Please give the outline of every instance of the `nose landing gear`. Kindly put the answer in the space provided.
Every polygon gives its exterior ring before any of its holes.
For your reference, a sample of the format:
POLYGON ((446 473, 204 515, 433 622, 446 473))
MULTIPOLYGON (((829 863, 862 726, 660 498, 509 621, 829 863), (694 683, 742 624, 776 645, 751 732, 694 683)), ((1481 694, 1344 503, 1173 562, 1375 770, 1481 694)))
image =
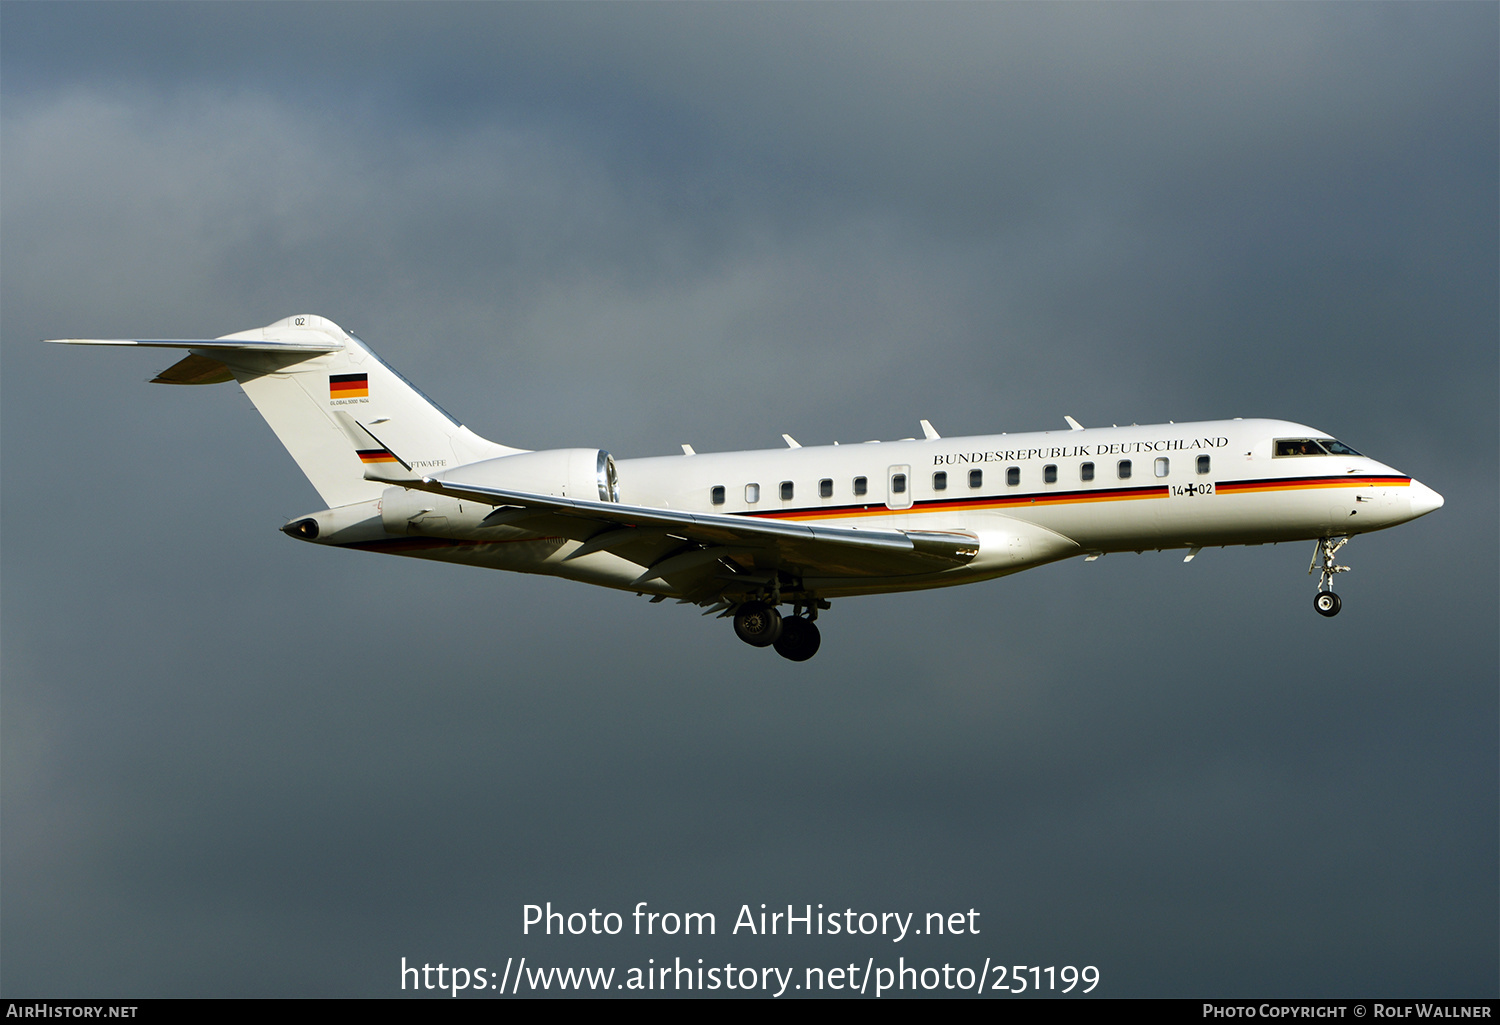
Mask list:
POLYGON ((1346 536, 1319 538, 1309 570, 1309 575, 1320 570, 1318 589, 1314 601, 1315 610, 1321 615, 1327 617, 1337 616, 1341 608, 1341 599, 1331 590, 1333 575, 1349 571, 1349 567, 1335 564, 1334 556, 1350 539, 1346 536))
POLYGON ((1315 596, 1314 605, 1317 612, 1326 617, 1331 617, 1337 615, 1341 608, 1341 600, 1338 595, 1330 591, 1320 591, 1315 596))

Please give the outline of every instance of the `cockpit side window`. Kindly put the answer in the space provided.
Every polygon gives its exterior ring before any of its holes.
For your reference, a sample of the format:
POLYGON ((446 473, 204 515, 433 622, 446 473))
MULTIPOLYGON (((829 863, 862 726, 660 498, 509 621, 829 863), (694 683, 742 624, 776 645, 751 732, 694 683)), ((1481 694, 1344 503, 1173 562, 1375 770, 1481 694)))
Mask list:
POLYGON ((1320 444, 1329 452, 1336 455, 1353 456, 1359 457, 1363 455, 1341 442, 1333 439, 1320 439, 1320 444))
POLYGON ((1278 457, 1289 456, 1319 456, 1329 454, 1315 439, 1277 439, 1274 444, 1274 456, 1278 457))

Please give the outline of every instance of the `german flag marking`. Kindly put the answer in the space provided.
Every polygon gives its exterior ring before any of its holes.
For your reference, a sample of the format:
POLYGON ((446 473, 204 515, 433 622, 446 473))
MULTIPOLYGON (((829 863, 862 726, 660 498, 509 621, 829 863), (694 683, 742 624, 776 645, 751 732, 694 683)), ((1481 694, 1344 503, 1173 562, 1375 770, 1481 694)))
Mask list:
POLYGON ((822 520, 937 512, 960 512, 1113 501, 1168 498, 1167 486, 1144 487, 1035 493, 955 499, 941 499, 917 502, 907 509, 892 509, 883 504, 829 507, 768 512, 754 512, 743 514, 752 518, 778 520, 822 520))
POLYGON ((391 463, 398 462, 397 458, 388 449, 371 449, 369 450, 357 450, 357 454, 363 464, 391 463))
POLYGON ((1391 475, 1345 475, 1290 478, 1274 478, 1254 480, 1218 482, 1214 489, 1220 494, 1237 494, 1298 491, 1335 488, 1390 487, 1404 487, 1410 485, 1410 477, 1391 475))
MULTIPOLYGON (((1044 492, 959 499, 939 499, 915 502, 907 509, 892 509, 881 503, 770 511, 748 511, 739 515, 757 519, 801 521, 816 521, 935 512, 957 512, 1167 498, 1169 487, 1161 485, 1136 487, 1044 492)), ((1404 487, 1410 485, 1411 478, 1397 475, 1345 475, 1293 478, 1275 478, 1214 483, 1214 492, 1220 494, 1245 494, 1263 492, 1283 492, 1333 488, 1377 487, 1404 487)))
POLYGON ((330 375, 329 382, 331 399, 363 397, 368 397, 368 375, 364 373, 358 374, 330 375))

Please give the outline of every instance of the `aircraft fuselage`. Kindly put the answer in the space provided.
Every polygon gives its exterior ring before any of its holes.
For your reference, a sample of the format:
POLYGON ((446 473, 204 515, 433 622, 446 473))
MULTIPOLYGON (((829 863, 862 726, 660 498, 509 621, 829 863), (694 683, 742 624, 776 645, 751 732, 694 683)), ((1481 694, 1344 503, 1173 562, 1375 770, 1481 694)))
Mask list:
MULTIPOLYGON (((979 555, 967 564, 934 572, 859 579, 807 577, 801 585, 822 598, 947 586, 1000 576, 1076 555, 1296 541, 1369 532, 1405 522, 1441 506, 1440 496, 1403 473, 1364 455, 1274 453, 1278 442, 1332 440, 1326 432, 1284 420, 1247 419, 618 459, 619 501, 630 505, 867 529, 968 531, 979 538, 979 555)), ((546 573, 654 594, 675 594, 663 580, 637 585, 641 567, 606 551, 569 559, 583 542, 559 538, 536 539, 530 531, 503 527, 463 527, 457 515, 395 543, 380 525, 376 502, 344 511, 343 523, 363 522, 364 530, 324 531, 327 542, 528 572, 546 573)))

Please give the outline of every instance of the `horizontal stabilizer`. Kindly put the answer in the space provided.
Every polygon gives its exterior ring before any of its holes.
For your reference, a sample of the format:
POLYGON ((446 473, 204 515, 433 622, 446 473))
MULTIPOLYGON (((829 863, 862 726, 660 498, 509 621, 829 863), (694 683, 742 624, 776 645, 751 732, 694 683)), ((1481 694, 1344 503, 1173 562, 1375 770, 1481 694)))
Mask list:
POLYGON ((387 485, 411 480, 409 467, 463 464, 514 454, 519 450, 486 441, 465 428, 381 360, 364 342, 326 317, 303 313, 263 326, 211 338, 50 338, 61 345, 178 349, 177 362, 152 379, 163 384, 207 384, 235 380, 331 509, 379 498, 387 485))
POLYGON ((46 339, 52 344, 151 347, 233 352, 298 353, 316 354, 338 351, 344 348, 342 344, 331 339, 327 342, 300 342, 294 343, 242 340, 231 341, 217 340, 170 339, 159 340, 141 339, 70 339, 46 339))
POLYGON ((193 353, 161 372, 148 383, 188 385, 200 385, 225 383, 233 380, 233 374, 223 362, 193 353))

